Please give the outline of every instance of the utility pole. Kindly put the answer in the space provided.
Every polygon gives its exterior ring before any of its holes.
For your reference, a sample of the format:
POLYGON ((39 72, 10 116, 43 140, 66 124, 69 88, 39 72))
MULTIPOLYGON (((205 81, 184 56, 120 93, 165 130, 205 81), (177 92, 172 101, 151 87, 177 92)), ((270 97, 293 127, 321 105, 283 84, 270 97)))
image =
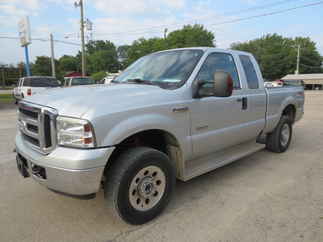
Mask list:
POLYGON ((82 54, 82 76, 84 76, 86 75, 85 58, 85 47, 84 30, 84 15, 83 0, 79 0, 79 2, 75 2, 74 5, 76 7, 80 7, 80 24, 81 36, 82 54))
POLYGON ((4 66, 2 69, 2 86, 4 90, 5 87, 5 79, 4 66))
POLYGON ((167 37, 167 34, 168 30, 166 27, 164 30, 164 39, 168 38, 167 37))
POLYGON ((55 77, 56 77, 55 66, 54 48, 54 45, 53 36, 51 32, 50 36, 50 40, 51 56, 51 60, 52 76, 55 77))
POLYGON ((298 45, 297 60, 297 65, 296 69, 295 74, 299 74, 299 70, 300 58, 300 50, 301 46, 299 45, 298 45))

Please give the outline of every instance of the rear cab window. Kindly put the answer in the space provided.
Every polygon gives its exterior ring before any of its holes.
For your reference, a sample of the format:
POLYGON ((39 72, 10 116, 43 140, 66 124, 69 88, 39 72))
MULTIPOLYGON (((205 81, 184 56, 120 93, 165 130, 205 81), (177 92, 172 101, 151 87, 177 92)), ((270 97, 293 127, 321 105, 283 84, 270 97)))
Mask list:
POLYGON ((58 81, 54 78, 49 78, 49 77, 47 78, 25 78, 23 86, 33 87, 59 87, 60 85, 58 81))
POLYGON ((239 55, 239 58, 240 60, 245 73, 247 82, 249 89, 258 89, 259 87, 259 80, 254 66, 249 56, 245 55, 239 55))

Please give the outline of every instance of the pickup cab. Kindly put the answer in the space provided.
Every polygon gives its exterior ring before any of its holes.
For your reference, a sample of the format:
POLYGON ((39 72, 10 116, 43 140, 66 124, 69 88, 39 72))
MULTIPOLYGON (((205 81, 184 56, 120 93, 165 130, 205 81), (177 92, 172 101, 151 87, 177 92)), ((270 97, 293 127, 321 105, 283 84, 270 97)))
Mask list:
POLYGON ((109 85, 82 86, 58 90, 51 90, 28 98, 19 104, 18 123, 18 131, 16 137, 17 164, 19 172, 25 177, 30 177, 51 190, 74 196, 86 196, 96 194, 102 186, 108 205, 126 222, 132 224, 142 224, 158 216, 169 202, 174 191, 176 179, 186 181, 265 148, 270 151, 280 153, 287 150, 291 141, 293 126, 303 116, 304 94, 303 87, 286 87, 266 89, 259 66, 252 55, 245 52, 212 48, 185 48, 157 52, 141 58, 131 65, 109 85))
POLYGON ((16 88, 14 88, 13 93, 13 97, 18 101, 26 97, 34 95, 43 91, 49 88, 60 87, 60 84, 55 77, 45 76, 30 76, 28 77, 23 77, 18 80, 18 83, 16 88))

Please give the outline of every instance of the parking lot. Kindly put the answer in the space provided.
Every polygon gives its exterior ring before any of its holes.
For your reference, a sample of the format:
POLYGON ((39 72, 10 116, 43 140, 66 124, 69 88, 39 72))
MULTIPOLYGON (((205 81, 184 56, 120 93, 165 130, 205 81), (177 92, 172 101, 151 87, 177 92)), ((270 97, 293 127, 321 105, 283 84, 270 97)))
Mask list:
POLYGON ((0 241, 222 241, 285 241, 323 241, 323 92, 311 91, 306 93, 305 117, 294 126, 293 140, 288 151, 282 154, 275 154, 263 150, 229 165, 185 183, 178 181, 176 194, 170 205, 160 217, 143 226, 131 226, 111 216, 103 198, 102 190, 93 200, 81 200, 56 194, 39 185, 31 179, 23 179, 18 173, 15 162, 14 143, 16 120, 16 110, 11 107, 0 110, 0 241))

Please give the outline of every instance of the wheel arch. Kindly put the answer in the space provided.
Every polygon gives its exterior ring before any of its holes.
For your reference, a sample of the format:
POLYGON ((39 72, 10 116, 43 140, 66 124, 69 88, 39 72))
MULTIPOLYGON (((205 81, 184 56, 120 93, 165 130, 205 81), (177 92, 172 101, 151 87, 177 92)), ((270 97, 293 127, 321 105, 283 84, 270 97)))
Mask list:
POLYGON ((183 176, 184 169, 183 164, 183 153, 181 145, 175 135, 163 129, 148 129, 146 130, 141 130, 131 134, 124 138, 116 145, 114 150, 109 158, 105 168, 104 175, 108 175, 109 169, 114 163, 122 152, 126 152, 126 150, 130 148, 144 146, 156 149, 166 154, 174 165, 176 172, 177 177, 183 176))
POLYGON ((294 123, 296 115, 296 108, 295 104, 288 104, 282 111, 281 115, 284 116, 288 116, 292 122, 293 123, 294 123))

